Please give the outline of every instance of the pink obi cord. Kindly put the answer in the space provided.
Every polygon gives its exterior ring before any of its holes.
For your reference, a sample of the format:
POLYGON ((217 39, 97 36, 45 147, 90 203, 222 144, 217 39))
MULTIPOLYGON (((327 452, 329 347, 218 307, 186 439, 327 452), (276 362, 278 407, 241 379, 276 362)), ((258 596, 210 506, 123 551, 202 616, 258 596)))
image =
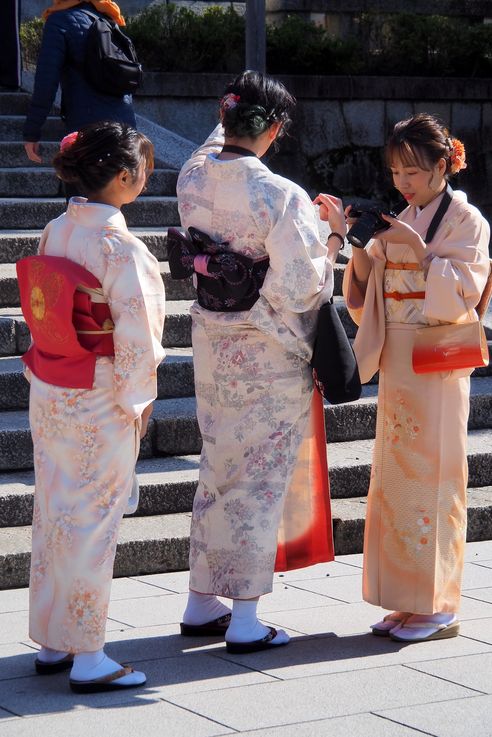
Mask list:
POLYGON ((208 268, 209 256, 204 254, 201 254, 194 257, 194 271, 205 276, 211 276, 208 272, 208 268))

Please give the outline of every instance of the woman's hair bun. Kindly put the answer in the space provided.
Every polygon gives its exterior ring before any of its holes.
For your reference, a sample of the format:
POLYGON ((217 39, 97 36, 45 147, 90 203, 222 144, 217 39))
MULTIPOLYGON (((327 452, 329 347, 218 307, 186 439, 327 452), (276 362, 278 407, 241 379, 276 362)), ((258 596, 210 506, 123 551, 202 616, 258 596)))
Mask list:
POLYGON ((284 129, 289 125, 291 115, 295 106, 295 100, 282 83, 273 78, 255 71, 245 71, 234 80, 226 89, 220 104, 223 124, 227 137, 246 137, 255 138, 260 135, 275 122, 281 122, 284 129))
POLYGON ((79 184, 81 194, 93 194, 103 190, 120 171, 127 171, 134 179, 143 164, 149 173, 153 168, 153 145, 143 134, 127 124, 109 121, 104 121, 86 126, 76 134, 71 134, 62 141, 61 150, 54 156, 53 165, 58 176, 63 182, 79 184))

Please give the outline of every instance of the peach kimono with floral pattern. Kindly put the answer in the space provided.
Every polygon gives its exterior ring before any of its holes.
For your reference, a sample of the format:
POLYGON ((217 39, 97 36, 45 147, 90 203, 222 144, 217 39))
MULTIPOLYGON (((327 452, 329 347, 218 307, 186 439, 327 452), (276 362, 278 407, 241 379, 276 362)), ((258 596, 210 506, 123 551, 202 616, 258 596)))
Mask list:
POLYGON ((119 526, 127 505, 139 446, 140 417, 143 410, 156 396, 156 369, 164 355, 161 343, 164 318, 164 289, 157 261, 143 243, 130 234, 121 211, 107 205, 87 203, 83 198, 72 198, 65 214, 48 224, 42 236, 40 251, 46 255, 66 257, 84 267, 98 278, 109 304, 114 324, 115 358, 101 357, 97 359, 93 389, 88 390, 63 388, 45 383, 30 373, 30 422, 34 448, 35 486, 30 591, 30 637, 43 646, 72 653, 97 650, 104 645, 106 620, 119 526))
POLYGON ((222 161, 215 156, 225 142, 220 125, 184 166, 178 179, 178 203, 183 226, 195 226, 230 248, 254 259, 268 257, 271 262, 258 300, 248 312, 212 312, 194 304, 192 308, 195 379, 197 414, 203 441, 198 489, 194 500, 190 547, 190 588, 243 600, 271 592, 274 568, 284 570, 333 559, 333 550, 322 401, 318 392, 314 392, 310 360, 318 310, 332 295, 333 271, 325 246, 320 243, 315 210, 305 190, 272 172, 255 156, 222 161))
MULTIPOLYGON (((364 550, 363 592, 364 600, 388 609, 415 613, 456 612, 459 607, 466 532, 466 493, 468 477, 466 447, 469 402, 470 370, 415 375, 412 368, 412 349, 415 329, 421 326, 477 320, 475 309, 486 282, 489 268, 488 247, 490 228, 478 210, 469 204, 463 192, 456 192, 429 248, 432 255, 428 270, 405 270, 404 264, 417 262, 413 250, 408 246, 375 239, 368 251, 373 267, 364 293, 353 279, 352 261, 348 266, 344 280, 344 291, 350 313, 359 326, 354 346, 362 381, 366 382, 380 369, 376 436, 366 518, 364 550), (385 298, 384 293, 425 292, 425 299, 403 299, 385 298), (402 269, 386 268, 386 262, 400 264, 402 269)), ((409 206, 399 217, 424 237, 440 202, 439 197, 422 210, 409 206)))

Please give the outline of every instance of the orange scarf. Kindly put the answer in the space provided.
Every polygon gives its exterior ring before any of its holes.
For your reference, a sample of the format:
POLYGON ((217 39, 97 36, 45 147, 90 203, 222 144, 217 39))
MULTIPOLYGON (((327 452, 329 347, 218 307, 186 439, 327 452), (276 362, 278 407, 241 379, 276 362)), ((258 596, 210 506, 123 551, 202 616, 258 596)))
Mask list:
MULTIPOLYGON (((108 16, 119 25, 122 26, 126 25, 125 21, 117 4, 111 0, 89 0, 96 9, 108 16)), ((48 16, 54 12, 64 10, 78 5, 86 0, 53 0, 53 5, 48 8, 43 12, 42 17, 46 20, 48 16)))

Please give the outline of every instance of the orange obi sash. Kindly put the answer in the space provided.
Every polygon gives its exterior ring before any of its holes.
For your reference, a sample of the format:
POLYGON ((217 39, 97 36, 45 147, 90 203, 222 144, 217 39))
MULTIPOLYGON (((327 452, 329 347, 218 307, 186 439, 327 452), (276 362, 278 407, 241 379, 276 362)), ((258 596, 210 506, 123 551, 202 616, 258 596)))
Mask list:
POLYGON ((67 258, 39 255, 21 259, 16 264, 22 311, 31 333, 33 343, 22 359, 36 377, 50 384, 70 388, 92 389, 97 356, 114 356, 113 334, 114 326, 109 308, 97 278, 83 267, 67 258))
POLYGON ((396 301, 400 301, 408 299, 425 299, 425 291, 407 292, 404 293, 395 291, 393 292, 384 292, 383 294, 384 298, 395 299, 396 301))
POLYGON ((394 270, 406 270, 421 271, 423 270, 419 263, 407 262, 409 263, 398 263, 387 261, 385 265, 385 269, 394 270))

